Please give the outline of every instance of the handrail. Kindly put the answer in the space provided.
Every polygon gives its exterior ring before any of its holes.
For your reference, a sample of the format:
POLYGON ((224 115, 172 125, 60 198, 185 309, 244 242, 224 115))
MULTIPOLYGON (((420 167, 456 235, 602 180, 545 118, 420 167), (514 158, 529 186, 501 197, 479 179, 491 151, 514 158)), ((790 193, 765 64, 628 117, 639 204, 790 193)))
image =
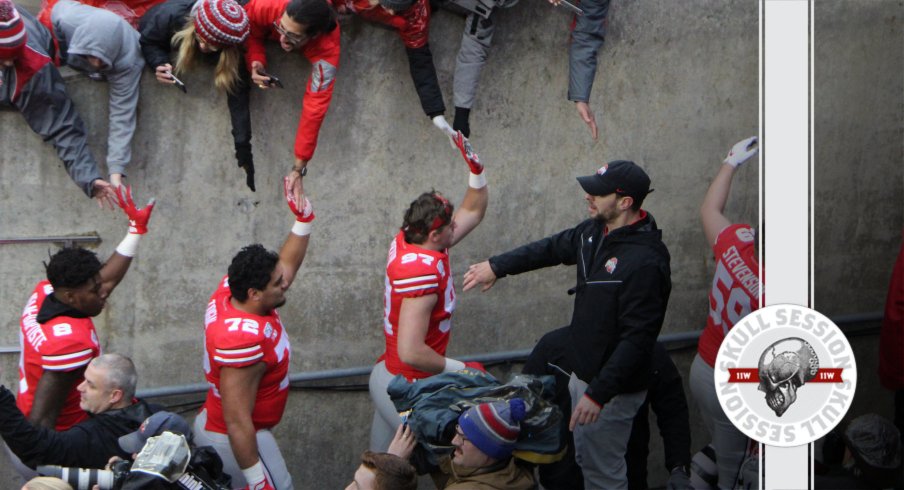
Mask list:
POLYGON ((57 243, 62 242, 68 247, 75 243, 99 243, 103 240, 97 235, 92 235, 55 236, 39 237, 26 237, 0 238, 0 245, 28 244, 35 243, 57 243))
MULTIPOLYGON (((290 374, 289 379, 290 383, 307 382, 356 377, 369 375, 373 366, 366 366, 315 371, 290 374)), ((139 390, 137 396, 145 399, 172 396, 185 395, 206 392, 209 388, 208 383, 197 383, 193 384, 168 386, 139 390)), ((462 361, 479 361, 484 363, 505 362, 511 362, 526 359, 530 353, 532 349, 520 349, 522 350, 500 351, 473 355, 457 356, 462 361)), ((884 316, 882 312, 839 315, 831 319, 837 325, 846 325, 881 321, 884 316)), ((658 339, 669 347, 675 348, 676 343, 680 347, 699 338, 701 331, 689 331, 661 335, 658 339)), ((855 329, 854 333, 860 334, 864 331, 874 329, 855 329)))

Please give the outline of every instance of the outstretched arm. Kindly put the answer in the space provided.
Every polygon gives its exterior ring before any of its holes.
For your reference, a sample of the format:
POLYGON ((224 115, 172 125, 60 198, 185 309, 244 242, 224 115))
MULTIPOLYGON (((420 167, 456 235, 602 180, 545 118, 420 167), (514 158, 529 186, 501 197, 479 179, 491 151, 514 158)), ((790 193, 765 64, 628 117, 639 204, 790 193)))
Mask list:
POLYGON ((156 201, 152 198, 145 207, 140 209, 136 207, 132 198, 131 187, 125 187, 120 186, 115 189, 119 205, 129 218, 129 231, 127 235, 117 247, 115 251, 100 270, 102 287, 109 295, 124 277, 131 263, 132 259, 137 252, 138 243, 142 235, 147 232, 147 225, 156 201))
POLYGON ((734 173, 737 168, 757 153, 758 149, 756 137, 751 137, 736 143, 724 161, 718 173, 709 187, 700 209, 702 223, 708 245, 714 244, 720 232, 732 223, 724 216, 723 212, 729 196, 731 184, 734 173))
POLYGON ((453 231, 452 247, 460 241, 479 225, 485 215, 488 204, 488 194, 486 176, 483 165, 466 138, 458 131, 452 138, 469 167, 470 172, 468 188, 461 204, 453 217, 455 227, 453 231))
POLYGON ((279 254, 279 260, 286 274, 285 280, 291 285, 306 255, 311 231, 311 223, 315 217, 312 206, 307 197, 303 197, 300 207, 293 191, 289 178, 284 179, 284 191, 287 202, 290 209, 296 217, 296 221, 281 248, 279 254))

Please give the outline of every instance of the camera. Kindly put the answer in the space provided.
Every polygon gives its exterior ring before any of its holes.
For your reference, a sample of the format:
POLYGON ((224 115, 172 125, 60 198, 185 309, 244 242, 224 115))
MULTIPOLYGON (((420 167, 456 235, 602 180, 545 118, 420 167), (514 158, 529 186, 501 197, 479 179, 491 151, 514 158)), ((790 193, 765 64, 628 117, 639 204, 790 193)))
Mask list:
POLYGON ((56 477, 65 481, 75 490, 91 490, 96 483, 103 490, 116 490, 120 488, 123 482, 130 472, 131 462, 121 460, 113 463, 110 470, 64 467, 53 465, 43 465, 37 467, 37 472, 42 475, 56 477))

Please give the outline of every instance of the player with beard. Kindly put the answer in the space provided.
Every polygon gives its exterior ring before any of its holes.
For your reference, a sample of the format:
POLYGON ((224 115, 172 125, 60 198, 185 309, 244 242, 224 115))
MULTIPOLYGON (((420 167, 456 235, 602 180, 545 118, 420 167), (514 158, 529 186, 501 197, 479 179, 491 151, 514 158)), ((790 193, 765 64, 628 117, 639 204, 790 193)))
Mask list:
POLYGON ((292 479, 270 429, 280 422, 287 401, 289 385, 290 343, 277 311, 286 301, 285 292, 291 286, 306 255, 314 213, 310 202, 305 197, 299 207, 287 177, 284 181, 286 199, 296 221, 278 254, 256 244, 245 247, 234 257, 228 271, 211 297, 206 314, 204 368, 210 388, 202 410, 195 420, 194 428, 196 444, 213 446, 223 461, 224 471, 231 476, 234 487, 261 490, 273 489, 284 490, 292 488, 292 479))

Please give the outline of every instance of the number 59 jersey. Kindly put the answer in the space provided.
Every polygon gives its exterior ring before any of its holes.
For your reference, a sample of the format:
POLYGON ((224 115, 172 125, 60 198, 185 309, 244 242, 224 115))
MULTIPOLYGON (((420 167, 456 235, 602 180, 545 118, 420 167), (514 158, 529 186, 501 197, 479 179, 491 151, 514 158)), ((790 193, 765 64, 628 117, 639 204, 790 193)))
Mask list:
POLYGON ((208 305, 205 317, 205 349, 203 362, 206 378, 210 387, 203 408, 207 409, 208 418, 205 429, 220 433, 227 433, 219 390, 221 367, 243 368, 262 362, 266 364, 266 370, 259 384, 252 414, 252 420, 256 430, 271 428, 281 420, 288 396, 291 345, 276 310, 265 316, 250 314, 234 308, 230 301, 232 297, 229 289, 227 275, 213 294, 208 305))
POLYGON ((709 298, 710 307, 706 327, 701 335, 697 352, 708 365, 713 366, 720 346, 728 331, 748 314, 759 308, 763 285, 760 280, 758 264, 755 253, 755 232, 748 224, 734 224, 727 227, 719 234, 713 247, 716 266, 709 298))

